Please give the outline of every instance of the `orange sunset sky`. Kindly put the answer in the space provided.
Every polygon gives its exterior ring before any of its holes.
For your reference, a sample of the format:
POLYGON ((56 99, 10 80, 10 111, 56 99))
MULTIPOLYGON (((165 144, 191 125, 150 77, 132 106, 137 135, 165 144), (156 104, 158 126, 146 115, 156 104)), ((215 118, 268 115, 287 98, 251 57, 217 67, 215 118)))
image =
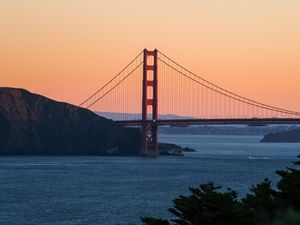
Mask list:
POLYGON ((300 0, 147 0, 0 0, 0 86, 20 87, 62 101, 78 104, 110 79, 144 48, 152 49, 157 48, 197 74, 225 88, 242 95, 266 103, 300 112, 300 0))

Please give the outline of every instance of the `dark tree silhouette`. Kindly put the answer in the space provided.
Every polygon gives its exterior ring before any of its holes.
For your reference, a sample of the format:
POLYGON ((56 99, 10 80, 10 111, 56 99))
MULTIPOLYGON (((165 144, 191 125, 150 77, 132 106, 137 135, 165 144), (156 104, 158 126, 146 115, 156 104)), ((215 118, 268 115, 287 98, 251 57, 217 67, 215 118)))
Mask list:
MULTIPOLYGON (((243 199, 239 200, 235 191, 228 189, 224 192, 220 192, 220 187, 215 186, 213 183, 203 184, 196 188, 189 188, 191 195, 187 196, 180 196, 173 201, 174 205, 169 211, 176 217, 171 220, 172 224, 181 225, 300 225, 300 170, 296 168, 300 166, 300 156, 298 156, 298 161, 294 163, 294 168, 289 167, 285 170, 280 170, 276 172, 281 178, 277 185, 278 190, 272 189, 270 180, 266 178, 263 182, 252 187, 249 193, 243 199)), ((146 217, 141 220, 146 225, 170 225, 171 223, 166 220, 146 217)))
MULTIPOLYGON (((281 178, 277 186, 280 191, 278 193, 278 199, 280 206, 284 209, 290 207, 291 207, 296 210, 300 210, 300 170, 296 168, 292 168, 288 167, 287 170, 281 170, 277 171, 277 174, 282 177, 281 178)), ((300 165, 300 156, 298 156, 298 161, 294 162, 294 166, 299 167, 300 165)))
POLYGON ((275 220, 271 223, 267 225, 299 225, 300 223, 300 213, 298 213, 293 210, 289 210, 282 214, 279 214, 275 220))
POLYGON ((152 218, 154 217, 143 217, 145 218, 141 218, 142 222, 147 225, 169 225, 169 222, 167 220, 152 218))
POLYGON ((241 204, 237 199, 237 193, 234 191, 229 189, 225 192, 217 192, 221 188, 216 186, 212 183, 211 183, 201 185, 199 188, 192 188, 188 189, 193 193, 189 197, 181 196, 174 200, 174 208, 169 209, 170 212, 174 214, 177 218, 172 220, 177 224, 184 225, 196 224, 203 225, 233 225, 231 224, 240 225, 248 225, 250 220, 249 214, 245 208, 241 204))
POLYGON ((271 188, 271 182, 270 180, 266 178, 263 182, 252 187, 249 194, 247 194, 245 198, 242 199, 242 202, 246 208, 250 211, 252 215, 253 223, 260 223, 265 224, 266 222, 270 222, 271 220, 275 218, 278 207, 276 201, 277 192, 271 188))

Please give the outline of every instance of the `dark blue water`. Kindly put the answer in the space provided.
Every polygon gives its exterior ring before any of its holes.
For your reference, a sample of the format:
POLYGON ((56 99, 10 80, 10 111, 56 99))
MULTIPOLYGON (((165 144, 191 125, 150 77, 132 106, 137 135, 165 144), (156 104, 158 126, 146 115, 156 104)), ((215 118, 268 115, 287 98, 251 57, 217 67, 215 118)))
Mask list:
POLYGON ((258 143, 261 137, 245 136, 187 136, 161 135, 161 141, 180 144, 198 149, 196 153, 189 153, 182 157, 161 157, 157 159, 150 159, 138 157, 0 157, 0 224, 7 225, 53 225, 102 224, 106 225, 123 224, 140 224, 139 217, 144 215, 168 217, 167 209, 172 206, 172 200, 179 195, 188 193, 187 188, 191 186, 195 187, 202 183, 212 181, 224 187, 230 187, 243 194, 248 191, 252 184, 262 181, 265 176, 270 178, 275 182, 279 179, 275 174, 275 170, 288 167, 300 152, 300 144, 276 144, 258 143))

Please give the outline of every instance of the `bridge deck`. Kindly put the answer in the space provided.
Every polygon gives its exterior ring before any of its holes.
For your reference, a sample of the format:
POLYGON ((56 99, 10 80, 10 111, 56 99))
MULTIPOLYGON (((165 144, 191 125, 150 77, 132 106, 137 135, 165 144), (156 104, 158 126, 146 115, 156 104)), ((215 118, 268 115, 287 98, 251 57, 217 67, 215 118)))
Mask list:
POLYGON ((169 125, 174 126, 178 126, 201 125, 242 125, 257 126, 272 125, 295 124, 300 124, 300 118, 261 118, 252 118, 248 119, 244 118, 235 118, 231 119, 190 119, 168 120, 166 119, 154 121, 149 120, 145 121, 141 120, 133 120, 115 121, 116 124, 124 126, 139 126, 144 123, 147 122, 153 122, 160 126, 169 125))

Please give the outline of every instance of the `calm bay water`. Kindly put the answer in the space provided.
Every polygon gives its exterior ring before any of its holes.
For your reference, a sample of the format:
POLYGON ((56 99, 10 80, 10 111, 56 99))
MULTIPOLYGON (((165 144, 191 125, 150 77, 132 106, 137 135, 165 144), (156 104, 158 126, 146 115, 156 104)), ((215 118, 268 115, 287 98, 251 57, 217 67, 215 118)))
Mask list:
POLYGON ((187 194, 189 185, 195 187, 202 183, 212 181, 225 188, 230 187, 243 194, 247 192, 252 184, 262 181, 265 177, 269 177, 275 183, 278 179, 274 171, 290 166, 300 152, 300 144, 281 144, 259 143, 261 137, 255 136, 210 136, 160 135, 160 141, 178 144, 196 149, 196 153, 186 153, 184 157, 162 157, 155 159, 136 157, 0 157, 0 225, 41 225, 75 225, 84 224, 88 225, 99 224, 103 225, 126 224, 140 224, 139 217, 144 215, 167 217, 171 215, 166 210, 172 206, 172 199, 181 194, 187 194))

